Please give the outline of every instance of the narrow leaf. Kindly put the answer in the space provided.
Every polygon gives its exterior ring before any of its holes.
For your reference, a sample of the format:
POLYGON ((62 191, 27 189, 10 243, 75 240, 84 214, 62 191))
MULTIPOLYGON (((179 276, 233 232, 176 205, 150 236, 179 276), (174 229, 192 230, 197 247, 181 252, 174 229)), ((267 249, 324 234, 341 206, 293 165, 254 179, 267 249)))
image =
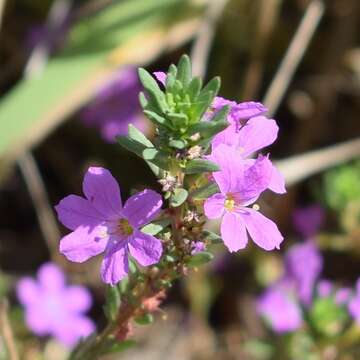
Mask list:
POLYGON ((221 82, 220 77, 217 76, 210 80, 207 84, 202 90, 200 94, 200 96, 205 93, 210 91, 211 92, 212 92, 214 97, 217 96, 219 90, 221 85, 221 82))
POLYGON ((129 127, 128 134, 129 134, 129 138, 137 142, 142 144, 147 147, 154 147, 154 146, 151 142, 141 131, 131 124, 129 124, 128 129, 129 127))
POLYGON ((190 197, 195 200, 204 200, 217 193, 220 192, 218 185, 214 182, 210 183, 209 183, 196 190, 191 193, 190 192, 190 197))
POLYGON ((148 313, 146 314, 142 315, 144 316, 137 317, 134 319, 137 324, 142 325, 148 325, 152 323, 154 319, 152 314, 148 313))
POLYGON ((189 56, 185 55, 183 55, 180 59, 179 63, 178 64, 178 69, 177 78, 183 85, 185 89, 191 81, 192 72, 191 68, 191 64, 189 56))
POLYGON ((218 165, 208 160, 200 159, 193 159, 195 160, 188 161, 184 170, 185 174, 195 174, 207 172, 214 172, 220 170, 218 165))
POLYGON ((155 235, 159 233, 167 227, 171 222, 172 221, 168 218, 165 218, 148 224, 141 228, 141 231, 148 234, 153 235, 155 235))
POLYGON ((208 252, 200 252, 194 255, 186 262, 188 266, 193 267, 197 266, 202 265, 210 261, 214 258, 214 255, 212 253, 208 252))
POLYGON ((138 71, 139 77, 142 84, 147 93, 150 98, 150 103, 153 103, 158 109, 161 113, 162 113, 166 112, 167 108, 167 104, 166 102, 164 93, 163 93, 158 85, 157 81, 143 68, 139 68, 138 71))
POLYGON ((222 238, 217 234, 213 232, 208 230, 204 230, 202 233, 204 239, 211 242, 213 244, 217 244, 222 242, 222 238))

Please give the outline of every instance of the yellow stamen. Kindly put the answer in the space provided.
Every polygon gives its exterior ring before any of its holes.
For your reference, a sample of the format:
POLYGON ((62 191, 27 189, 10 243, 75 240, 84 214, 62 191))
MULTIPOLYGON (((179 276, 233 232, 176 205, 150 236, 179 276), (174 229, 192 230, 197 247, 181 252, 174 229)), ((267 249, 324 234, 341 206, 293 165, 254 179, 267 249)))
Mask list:
POLYGON ((234 210, 235 205, 235 201, 232 196, 230 196, 228 195, 225 201, 225 204, 224 205, 227 210, 230 211, 234 210))
POLYGON ((119 220, 118 229, 122 236, 123 235, 128 236, 133 234, 133 229, 128 220, 124 219, 121 219, 119 220))

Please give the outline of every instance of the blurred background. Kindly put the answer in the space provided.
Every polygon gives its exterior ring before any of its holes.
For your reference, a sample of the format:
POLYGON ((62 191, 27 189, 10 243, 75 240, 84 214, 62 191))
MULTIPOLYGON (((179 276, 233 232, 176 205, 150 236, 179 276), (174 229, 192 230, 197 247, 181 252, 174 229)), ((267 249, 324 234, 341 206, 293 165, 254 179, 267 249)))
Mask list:
MULTIPOLYGON (((281 196, 265 195, 260 204, 263 212, 276 221, 285 238, 281 251, 268 253, 252 246, 236 254, 228 254, 221 245, 215 248, 215 260, 177 283, 171 290, 152 327, 137 327, 135 332, 138 345, 119 354, 109 355, 107 359, 330 359, 360 359, 360 318, 349 304, 357 299, 356 283, 360 273, 360 0, 0 0, 0 283, 1 313, 9 318, 17 346, 24 359, 64 359, 67 352, 52 339, 34 337, 24 325, 23 314, 14 290, 17 280, 25 275, 34 275, 41 264, 53 260, 66 271, 69 281, 88 286, 94 301, 90 314, 100 330, 105 324, 102 309, 105 291, 98 275, 99 259, 80 265, 67 262, 57 251, 60 237, 68 232, 56 220, 53 208, 67 193, 81 194, 82 175, 90 164, 108 167, 120 183, 123 197, 127 198, 132 190, 149 186, 161 190, 150 170, 137 158, 116 145, 115 136, 127 133, 127 123, 133 123, 150 137, 154 134, 151 123, 142 116, 137 98, 140 87, 135 69, 141 65, 151 71, 164 71, 184 53, 191 55, 195 73, 210 78, 220 74, 222 81, 221 96, 240 102, 251 100, 263 102, 280 127, 278 141, 269 149, 288 183, 287 194, 281 196), (321 269, 313 276, 311 305, 304 306, 294 292, 285 296, 296 308, 300 318, 298 327, 278 331, 273 314, 286 314, 284 306, 270 307, 272 315, 260 310, 259 301, 273 284, 277 284, 287 273, 286 258, 290 250, 311 240, 321 258, 321 269), (334 301, 336 290, 345 287, 349 289, 349 299, 340 303, 334 301), (323 293, 317 287, 322 280, 327 280, 333 290, 323 293)), ((4 344, 0 339, 0 359, 6 359, 4 344)), ((301 260, 305 270, 308 265, 306 257, 301 260)))

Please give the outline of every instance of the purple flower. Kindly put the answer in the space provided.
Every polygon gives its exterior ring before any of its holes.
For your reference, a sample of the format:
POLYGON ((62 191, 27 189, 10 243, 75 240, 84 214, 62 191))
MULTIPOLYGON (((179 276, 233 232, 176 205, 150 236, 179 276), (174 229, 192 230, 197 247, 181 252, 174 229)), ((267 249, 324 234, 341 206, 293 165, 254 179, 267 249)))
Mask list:
POLYGON ((211 154, 210 159, 219 165, 221 170, 212 174, 220 189, 220 193, 215 194, 206 200, 204 204, 205 215, 209 218, 213 219, 222 217, 221 229, 221 235, 224 242, 228 249, 233 252, 246 247, 248 240, 247 232, 256 244, 266 250, 270 250, 278 248, 283 239, 275 223, 265 217, 257 211, 246 206, 253 204, 259 196, 268 186, 270 181, 272 170, 272 165, 267 157, 260 156, 250 164, 237 156, 237 152, 234 148, 221 144, 211 154))
POLYGON ((192 248, 191 255, 194 255, 200 252, 202 252, 206 250, 206 247, 204 243, 200 241, 199 241, 192 243, 192 248))
MULTIPOLYGON (((228 100, 220 98, 216 98, 215 104, 220 108, 228 103, 233 104, 231 107, 229 118, 230 125, 224 130, 215 136, 212 142, 212 150, 221 144, 225 144, 238 150, 238 155, 247 160, 252 154, 271 144, 276 140, 278 133, 278 127, 275 120, 269 119, 261 115, 267 110, 262 104, 254 102, 248 102, 237 104, 228 100), (239 125, 240 119, 245 119, 246 123, 239 125)), ((276 193, 282 194, 286 192, 284 178, 277 168, 271 164, 272 170, 271 179, 268 188, 276 193)))
POLYGON ((148 266, 158 262, 162 253, 162 245, 160 240, 139 230, 144 225, 152 221, 158 214, 162 205, 161 196, 155 192, 147 189, 130 197, 123 207, 120 195, 120 189, 116 181, 108 170, 100 167, 90 167, 85 175, 83 183, 83 191, 86 198, 75 195, 70 195, 65 198, 55 207, 60 221, 73 232, 61 239, 60 246, 60 252, 66 256, 68 260, 81 263, 105 251, 101 269, 101 275, 104 282, 113 285, 125 277, 128 272, 128 260, 129 254, 133 257, 143 266, 148 266))
POLYGON ((215 97, 215 98, 211 106, 211 111, 206 115, 210 119, 214 113, 215 113, 225 106, 229 106, 230 108, 229 112, 228 119, 231 125, 234 125, 237 130, 246 123, 246 121, 253 117, 259 116, 267 112, 267 108, 262 105, 261 103, 252 101, 248 102, 237 103, 233 101, 220 97, 215 97))
POLYGON ((313 205, 302 208, 299 208, 294 211, 293 216, 293 221, 295 229, 304 237, 310 237, 316 234, 323 222, 324 218, 324 212, 323 208, 319 205, 313 205))
POLYGON ((307 242, 293 246, 288 250, 285 257, 286 271, 286 276, 294 281, 300 300, 305 304, 309 305, 311 301, 315 282, 322 270, 323 260, 319 251, 313 242, 307 240, 307 242))
POLYGON ((287 289, 286 285, 280 283, 268 288, 258 299, 256 308, 258 313, 265 318, 273 330, 277 333, 285 333, 294 331, 301 327, 302 323, 302 315, 300 307, 296 300, 292 295, 290 289, 287 289))
POLYGON ((348 305, 348 309, 351 315, 356 322, 356 323, 360 325, 360 279, 358 279, 356 285, 356 291, 355 295, 350 301, 348 305))
POLYGON ((145 119, 142 115, 142 111, 138 99, 138 95, 141 89, 136 72, 134 68, 127 68, 120 71, 115 75, 114 79, 100 89, 94 101, 84 108, 81 114, 81 118, 84 124, 91 127, 95 127, 99 128, 102 136, 107 142, 114 142, 117 135, 126 135, 128 132, 128 125, 131 123, 143 132, 147 130, 147 124, 145 119))
POLYGON ((92 333, 95 329, 94 323, 87 317, 83 314, 91 308, 92 300, 89 292, 85 287, 79 286, 66 286, 64 274, 59 267, 52 263, 48 263, 41 266, 37 274, 37 281, 29 277, 25 277, 20 280, 17 285, 17 295, 21 304, 25 307, 25 320, 27 325, 36 335, 40 336, 51 335, 64 345, 70 347, 74 346, 82 337, 85 337, 92 333))

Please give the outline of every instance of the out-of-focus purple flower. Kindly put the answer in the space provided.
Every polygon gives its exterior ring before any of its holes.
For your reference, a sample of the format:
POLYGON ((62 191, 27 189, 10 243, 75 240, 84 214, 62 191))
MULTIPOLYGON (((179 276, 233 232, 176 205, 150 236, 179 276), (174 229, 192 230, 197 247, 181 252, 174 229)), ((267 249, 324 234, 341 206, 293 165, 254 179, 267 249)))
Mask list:
POLYGON ((323 279, 319 281, 317 285, 317 292, 320 298, 321 297, 329 297, 332 293, 334 289, 334 286, 332 282, 328 280, 324 279, 323 279))
POLYGON ((148 128, 148 124, 142 114, 142 110, 138 99, 138 95, 141 89, 135 69, 130 67, 125 69, 120 70, 111 81, 101 88, 93 101, 82 110, 81 115, 81 120, 87 126, 99 128, 102 136, 107 142, 115 142, 117 135, 126 135, 128 132, 128 125, 131 123, 141 131, 146 132, 148 128))
POLYGON ((351 315, 358 325, 360 325, 360 279, 358 279, 356 285, 356 291, 354 296, 350 301, 348 305, 348 309, 351 315))
POLYGON ((17 295, 20 302, 25 308, 25 320, 27 325, 36 335, 40 336, 51 335, 64 345, 70 347, 74 346, 81 338, 87 336, 94 331, 95 327, 93 322, 83 314, 91 308, 92 300, 89 292, 85 287, 79 286, 66 286, 65 281, 65 276, 58 266, 52 263, 48 263, 41 266, 37 274, 37 280, 27 277, 22 278, 17 285, 17 295))
POLYGON ((305 305, 309 305, 311 301, 315 282, 322 270, 323 260, 319 251, 313 242, 309 241, 304 243, 292 246, 285 255, 286 276, 294 281, 300 299, 305 305))
POLYGON ((302 323, 302 316, 301 309, 295 298, 291 293, 291 289, 287 289, 286 285, 280 284, 276 284, 269 288, 258 298, 256 307, 258 314, 264 317, 274 331, 278 333, 283 333, 295 331, 301 327, 302 323))
POLYGON ((193 244, 191 254, 192 255, 194 255, 200 252, 202 252, 206 250, 206 247, 204 242, 198 241, 194 243, 193 244))
POLYGON ((129 254, 133 257, 143 266, 148 266, 158 262, 162 253, 162 245, 160 240, 139 230, 143 226, 152 221, 158 214, 162 205, 161 196, 155 192, 147 189, 130 197, 123 207, 122 204, 119 185, 108 170, 100 167, 90 167, 85 175, 83 183, 83 191, 86 198, 75 195, 70 195, 65 198, 55 207, 60 221, 73 232, 61 239, 60 246, 60 252, 66 256, 68 260, 81 263, 105 251, 105 255, 102 263, 101 274, 104 282, 113 285, 125 277, 128 272, 128 260, 129 254))
POLYGON ((255 202, 262 192, 267 189, 271 178, 272 170, 272 165, 267 157, 260 156, 252 163, 247 162, 238 157, 236 149, 223 144, 216 147, 209 158, 219 166, 221 170, 212 174, 220 190, 220 193, 215 194, 206 200, 204 204, 205 215, 209 218, 213 219, 222 217, 221 230, 221 236, 230 253, 246 247, 248 240, 247 232, 256 244, 266 250, 272 250, 279 247, 283 239, 275 223, 274 223, 256 210, 248 207, 255 202))
POLYGON ((348 303, 350 299, 352 294, 352 290, 349 288, 339 288, 335 293, 335 300, 336 304, 340 305, 344 305, 348 303))
POLYGON ((315 235, 321 226, 323 222, 324 218, 324 212, 323 208, 319 205, 312 205, 303 208, 299 208, 294 211, 293 216, 293 221, 295 229, 303 236, 307 238, 315 235))

